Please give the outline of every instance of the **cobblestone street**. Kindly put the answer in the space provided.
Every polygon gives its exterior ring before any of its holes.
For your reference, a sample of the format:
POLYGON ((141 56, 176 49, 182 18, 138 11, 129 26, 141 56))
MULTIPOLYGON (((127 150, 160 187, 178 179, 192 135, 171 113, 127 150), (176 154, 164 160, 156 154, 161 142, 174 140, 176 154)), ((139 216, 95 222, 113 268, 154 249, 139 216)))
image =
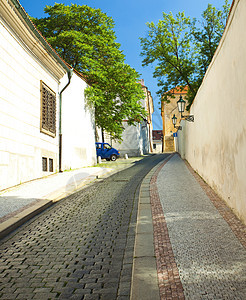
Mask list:
POLYGON ((68 197, 23 226, 10 236, 3 240, 0 247, 1 258, 0 273, 1 282, 0 299, 125 299, 129 299, 132 269, 138 191, 139 185, 146 174, 167 155, 159 155, 146 158, 141 161, 137 162, 135 166, 120 172, 104 180, 100 180, 95 184, 68 197))

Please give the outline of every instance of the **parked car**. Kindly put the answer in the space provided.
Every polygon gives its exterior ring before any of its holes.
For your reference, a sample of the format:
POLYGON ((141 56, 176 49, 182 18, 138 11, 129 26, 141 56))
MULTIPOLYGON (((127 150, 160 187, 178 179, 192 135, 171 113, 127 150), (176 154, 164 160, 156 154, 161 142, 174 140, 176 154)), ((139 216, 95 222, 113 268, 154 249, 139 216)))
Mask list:
POLYGON ((111 160, 114 161, 120 156, 120 152, 107 143, 102 143, 96 142, 96 148, 97 156, 99 156, 103 159, 106 159, 107 161, 111 160))

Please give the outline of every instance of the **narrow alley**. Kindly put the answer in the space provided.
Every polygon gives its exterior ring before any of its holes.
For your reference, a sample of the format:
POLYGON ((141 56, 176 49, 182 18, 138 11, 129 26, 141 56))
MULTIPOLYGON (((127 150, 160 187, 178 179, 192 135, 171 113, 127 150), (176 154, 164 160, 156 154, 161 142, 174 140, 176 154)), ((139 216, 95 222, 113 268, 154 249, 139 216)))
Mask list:
POLYGON ((155 299, 245 299, 246 289, 246 228, 225 204, 177 154, 152 155, 136 162, 134 166, 117 173, 67 197, 30 221, 2 240, 0 248, 1 258, 1 276, 0 299, 130 299, 134 300, 155 299))

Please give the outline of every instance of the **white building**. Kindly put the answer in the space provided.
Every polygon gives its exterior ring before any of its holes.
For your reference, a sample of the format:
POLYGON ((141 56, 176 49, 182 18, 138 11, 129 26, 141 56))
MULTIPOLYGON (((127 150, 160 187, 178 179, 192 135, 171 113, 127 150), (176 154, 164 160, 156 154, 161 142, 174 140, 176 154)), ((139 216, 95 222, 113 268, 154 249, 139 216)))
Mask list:
POLYGON ((94 114, 85 103, 84 91, 87 85, 82 76, 79 72, 74 71, 70 84, 63 93, 62 110, 62 139, 63 143, 62 150, 62 168, 65 170, 94 165, 96 162, 95 137, 95 129, 94 114))
POLYGON ((112 142, 113 147, 120 151, 122 157, 126 154, 129 156, 138 156, 152 152, 153 152, 152 129, 153 129, 152 122, 152 116, 154 109, 153 104, 153 100, 150 92, 144 84, 144 80, 141 80, 140 85, 141 83, 145 96, 141 101, 142 105, 145 109, 147 113, 147 117, 141 123, 137 123, 136 126, 131 125, 131 126, 128 125, 127 120, 123 120, 124 131, 122 135, 122 142, 112 142))
POLYGON ((57 54, 35 28, 18 1, 6 0, 1 0, 0 5, 0 118, 0 190, 19 184, 23 182, 44 176, 65 168, 76 168, 86 165, 92 165, 96 160, 94 146, 94 129, 92 115, 84 110, 83 92, 87 82, 81 76, 75 72, 71 78, 71 69, 57 54), (69 81, 69 85, 62 94, 60 93, 69 81), (61 111, 59 105, 62 97, 61 111), (58 137, 63 135, 63 140, 58 137), (60 120, 62 126, 59 126, 60 120))
POLYGON ((162 153, 163 151, 163 131, 161 130, 152 130, 153 147, 153 153, 162 153))

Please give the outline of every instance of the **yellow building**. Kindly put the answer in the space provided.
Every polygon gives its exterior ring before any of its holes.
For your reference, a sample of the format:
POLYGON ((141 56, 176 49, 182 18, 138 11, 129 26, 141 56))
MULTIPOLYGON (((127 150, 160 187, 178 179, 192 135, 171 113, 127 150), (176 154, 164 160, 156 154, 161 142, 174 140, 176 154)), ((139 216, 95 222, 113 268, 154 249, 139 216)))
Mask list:
POLYGON ((146 87, 143 79, 141 79, 140 82, 142 86, 143 91, 145 96, 143 100, 142 101, 143 106, 145 107, 145 111, 147 112, 147 117, 146 122, 147 120, 147 125, 146 125, 148 129, 149 151, 150 153, 153 152, 153 145, 152 134, 153 126, 152 119, 152 115, 154 111, 154 107, 153 100, 151 93, 148 89, 148 87, 146 87))
POLYGON ((183 100, 188 91, 188 87, 187 86, 183 88, 177 87, 169 91, 169 93, 172 93, 173 97, 169 97, 169 103, 162 101, 161 106, 161 113, 163 125, 163 146, 164 152, 171 152, 175 151, 175 149, 173 133, 177 132, 177 130, 174 126, 172 120, 174 114, 177 118, 177 122, 176 126, 179 126, 180 122, 180 114, 178 111, 177 104, 177 102, 182 95, 183 100))

